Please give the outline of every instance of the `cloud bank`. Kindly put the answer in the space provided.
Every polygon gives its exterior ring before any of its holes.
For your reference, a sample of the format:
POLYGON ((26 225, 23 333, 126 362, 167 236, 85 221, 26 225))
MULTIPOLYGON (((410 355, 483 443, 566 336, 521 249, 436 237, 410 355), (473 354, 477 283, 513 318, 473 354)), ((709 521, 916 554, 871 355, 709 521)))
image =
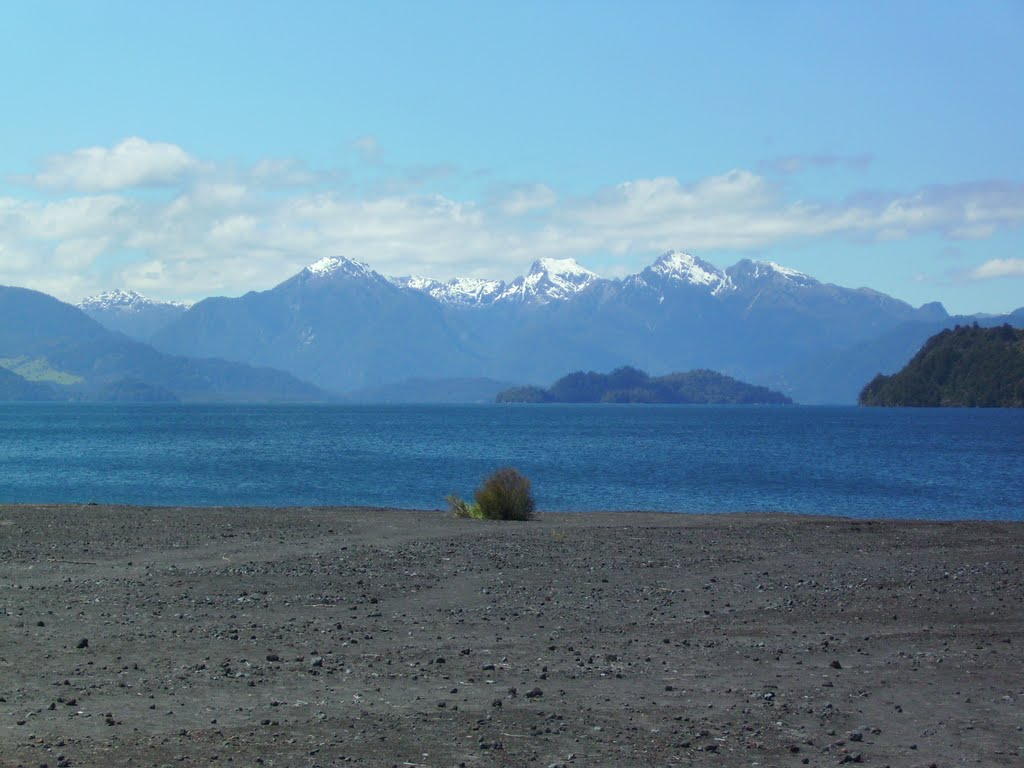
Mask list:
POLYGON ((1007 277, 1024 277, 1024 259, 1014 258, 996 259, 987 261, 968 273, 969 278, 975 280, 988 280, 1007 277))
POLYGON ((94 147, 77 150, 69 154, 52 156, 46 160, 44 169, 33 178, 38 186, 57 190, 106 191, 137 187, 163 186, 173 184, 198 165, 197 161, 181 148, 173 144, 149 141, 131 136, 111 148, 94 147))
MULTIPOLYGON (((292 160, 267 159, 247 169, 202 161, 177 145, 130 137, 112 147, 94 147, 48 158, 34 177, 22 181, 32 194, 0 198, 0 282, 34 287, 73 301, 103 288, 128 287, 157 297, 189 299, 268 288, 324 255, 350 255, 388 274, 423 274, 444 279, 456 275, 511 278, 539 256, 576 257, 584 263, 599 258, 612 265, 606 272, 624 272, 644 266, 657 252, 679 247, 709 254, 719 250, 756 250, 784 243, 838 238, 880 242, 933 234, 951 240, 981 239, 1024 222, 1024 185, 993 181, 927 187, 900 193, 862 192, 841 200, 793 200, 770 178, 742 168, 694 181, 665 177, 635 179, 585 195, 561 196, 544 183, 495 187, 473 199, 459 199, 426 188, 460 173, 446 165, 444 173, 425 173, 420 169, 387 169, 392 175, 362 189, 347 183, 345 170, 313 171, 292 160)), ((1021 274, 1021 259, 1003 259, 985 263, 969 275, 976 280, 1021 274)), ((377 142, 363 138, 357 149, 379 159, 377 142)))

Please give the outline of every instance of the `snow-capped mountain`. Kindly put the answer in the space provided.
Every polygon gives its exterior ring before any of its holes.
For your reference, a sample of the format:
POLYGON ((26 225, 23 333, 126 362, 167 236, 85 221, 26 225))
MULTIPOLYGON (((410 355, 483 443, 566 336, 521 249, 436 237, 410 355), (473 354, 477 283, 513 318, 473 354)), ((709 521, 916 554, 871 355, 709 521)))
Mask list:
POLYGON ((164 302, 151 299, 131 290, 114 289, 84 299, 76 306, 86 311, 108 311, 139 312, 154 307, 174 307, 184 310, 191 306, 191 303, 174 301, 164 302))
POLYGON ((379 284, 391 284, 388 279, 363 262, 339 256, 332 256, 322 258, 306 267, 286 282, 308 283, 321 286, 346 282, 367 282, 379 284))
POLYGON ((364 263, 343 257, 332 256, 323 258, 307 266, 302 273, 317 278, 327 278, 340 276, 344 277, 365 278, 375 278, 378 274, 364 263))
POLYGON ((580 293, 600 278, 597 274, 583 267, 572 258, 562 259, 542 258, 533 263, 527 275, 516 278, 498 297, 498 301, 542 304, 570 299, 580 293))
POLYGON ((455 278, 445 282, 419 276, 391 277, 393 283, 403 288, 428 294, 443 304, 462 307, 481 307, 493 303, 507 289, 507 284, 501 280, 487 280, 475 278, 455 278))
POLYGON ((683 286, 693 286, 713 296, 718 296, 736 289, 727 274, 713 265, 689 254, 679 251, 669 251, 658 257, 654 263, 637 274, 624 278, 623 285, 627 288, 644 288, 655 291, 662 297, 666 288, 677 288, 683 286))
POLYGON ((724 270, 682 251, 668 251, 640 272, 622 279, 605 279, 571 259, 539 259, 526 274, 510 282, 461 277, 443 281, 427 277, 386 278, 365 264, 337 256, 319 259, 276 287, 234 299, 218 298, 201 302, 157 334, 153 342, 167 352, 219 358, 280 368, 336 392, 405 380, 472 377, 545 384, 572 370, 608 370, 625 364, 656 373, 708 367, 759 384, 783 388, 799 402, 853 402, 857 392, 883 362, 874 354, 863 354, 831 379, 819 361, 870 342, 903 325, 942 322, 946 312, 939 306, 917 308, 875 291, 824 284, 808 275, 773 262, 744 260, 724 270))
POLYGON ((742 260, 726 270, 726 276, 736 287, 745 287, 749 285, 770 283, 776 286, 795 287, 807 288, 821 285, 820 281, 806 274, 770 261, 760 261, 742 260))
POLYGON ((534 304, 542 304, 570 299, 601 279, 597 274, 581 266, 573 259, 559 259, 543 258, 534 262, 526 275, 518 277, 509 284, 501 280, 490 280, 475 278, 454 278, 445 282, 423 276, 396 277, 390 279, 393 283, 407 289, 428 294, 442 304, 457 307, 479 308, 500 302, 534 304))
MULTIPOLYGON (((389 277, 392 283, 406 289, 427 294, 442 304, 455 307, 479 308, 500 302, 539 304, 571 300, 587 289, 601 282, 617 285, 620 289, 652 291, 662 300, 666 290, 691 287, 704 294, 720 297, 766 281, 774 282, 777 286, 804 287, 820 285, 819 281, 803 273, 770 261, 742 261, 725 271, 691 254, 676 250, 663 253, 648 267, 619 281, 609 280, 582 266, 573 259, 557 259, 545 258, 535 261, 526 275, 518 277, 510 283, 477 278, 455 278, 445 281, 423 276, 389 277)), ((338 259, 326 259, 306 269, 313 272, 320 269, 317 265, 338 259)))
POLYGON ((134 291, 116 289, 85 298, 76 306, 108 329, 118 331, 138 340, 147 340, 157 331, 176 319, 190 307, 191 303, 174 301, 166 302, 150 299, 134 291))

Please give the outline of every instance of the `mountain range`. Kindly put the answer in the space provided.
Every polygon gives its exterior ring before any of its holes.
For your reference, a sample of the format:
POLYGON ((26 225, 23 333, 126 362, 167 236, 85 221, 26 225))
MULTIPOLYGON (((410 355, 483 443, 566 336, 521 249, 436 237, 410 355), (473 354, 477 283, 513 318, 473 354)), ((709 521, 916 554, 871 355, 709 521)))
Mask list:
POLYGON ((640 272, 621 279, 605 279, 569 259, 539 259, 526 274, 510 282, 472 278, 441 281, 419 276, 386 277, 364 264, 341 257, 322 258, 274 288, 237 297, 202 300, 153 335, 152 344, 170 353, 217 357, 279 368, 333 392, 379 387, 410 379, 432 380, 475 378, 543 384, 570 370, 610 370, 627 364, 657 374, 703 367, 784 392, 799 402, 854 403, 861 387, 877 373, 897 370, 938 326, 955 321, 938 302, 916 307, 871 289, 835 286, 775 263, 743 260, 723 271, 698 257, 670 250, 640 272))
MULTIPOLYGON (((389 398, 410 401, 452 397, 472 381, 489 390, 497 381, 544 385, 568 370, 609 370, 628 365, 659 375, 678 370, 709 369, 782 392, 802 403, 854 403, 862 386, 878 373, 892 373, 906 363, 928 337, 959 322, 1024 325, 1024 309, 999 318, 951 317, 938 302, 916 307, 874 290, 833 285, 773 262, 743 260, 723 270, 695 256, 670 250, 638 273, 619 279, 604 278, 569 259, 537 259, 527 273, 509 282, 465 277, 442 281, 420 276, 387 277, 360 262, 341 257, 323 257, 275 287, 234 298, 214 297, 192 304, 154 302, 127 291, 113 291, 81 302, 74 323, 92 318, 121 344, 135 343, 159 359, 190 360, 190 365, 235 364, 285 372, 293 383, 310 382, 305 398, 357 392, 357 399, 389 398)), ((174 393, 183 391, 179 381, 170 387, 148 373, 141 380, 174 393)), ((0 348, 0 359, 22 357, 0 348)), ((34 352, 26 360, 56 359, 34 352)))
POLYGON ((42 293, 22 288, 0 286, 0 400, 166 401, 324 401, 331 395, 284 372, 216 359, 196 359, 166 354, 101 325, 81 310, 42 293))

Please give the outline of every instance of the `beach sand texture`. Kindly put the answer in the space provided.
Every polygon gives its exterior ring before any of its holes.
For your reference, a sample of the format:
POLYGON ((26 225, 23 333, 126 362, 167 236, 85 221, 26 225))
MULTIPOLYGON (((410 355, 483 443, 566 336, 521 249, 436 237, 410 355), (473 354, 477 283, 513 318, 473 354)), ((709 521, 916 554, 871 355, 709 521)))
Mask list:
POLYGON ((827 766, 849 763, 883 766, 1024 766, 1024 525, 1011 523, 914 523, 773 515, 545 514, 529 524, 458 520, 441 513, 359 509, 184 509, 93 506, 0 506, 0 764, 15 766, 392 766, 827 766))

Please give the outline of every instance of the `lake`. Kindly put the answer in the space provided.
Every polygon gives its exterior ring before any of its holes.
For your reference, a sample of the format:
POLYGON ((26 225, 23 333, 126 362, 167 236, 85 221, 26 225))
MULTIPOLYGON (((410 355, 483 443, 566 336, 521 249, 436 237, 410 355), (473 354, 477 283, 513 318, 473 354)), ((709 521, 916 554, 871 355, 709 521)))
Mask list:
POLYGON ((0 502, 221 506, 364 505, 428 509, 445 508, 444 496, 455 491, 468 498, 484 476, 500 466, 514 465, 531 478, 541 511, 640 510, 688 512, 775 511, 867 517, 1024 520, 1024 411, 953 409, 862 409, 854 407, 733 407, 621 405, 395 406, 0 404, 0 502))

